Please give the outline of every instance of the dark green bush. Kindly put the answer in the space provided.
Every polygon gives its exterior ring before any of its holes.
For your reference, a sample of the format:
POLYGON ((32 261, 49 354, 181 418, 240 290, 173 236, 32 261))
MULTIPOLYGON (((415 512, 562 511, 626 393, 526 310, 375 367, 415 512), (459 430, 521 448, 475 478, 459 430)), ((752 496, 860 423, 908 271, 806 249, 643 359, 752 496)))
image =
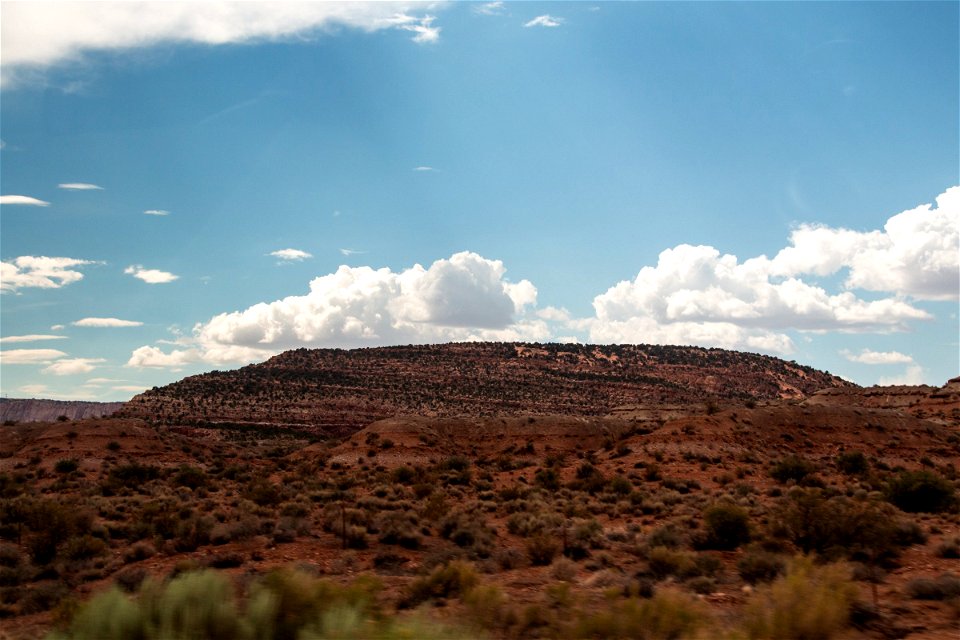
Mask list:
POLYGON ((887 499, 903 511, 913 513, 938 513, 952 509, 956 504, 956 488, 952 482, 934 472, 925 469, 917 471, 906 471, 902 472, 890 480, 886 489, 887 499))
POLYGON ((906 590, 908 595, 913 599, 928 600, 946 600, 960 596, 960 578, 953 574, 949 573, 945 573, 935 579, 925 578, 917 578, 910 581, 907 585, 906 590))
POLYGON ((739 574, 743 580, 751 584, 762 582, 771 582, 785 572, 786 561, 782 555, 777 554, 759 549, 748 549, 738 561, 737 566, 739 574))
POLYGON ((791 480, 798 484, 802 484, 804 480, 816 470, 815 466, 810 462, 795 455, 790 455, 779 461, 771 468, 770 475, 780 483, 784 484, 791 480))
POLYGON ((529 559, 534 566, 545 566, 551 564, 556 556, 561 550, 560 544, 552 537, 540 534, 529 539, 526 546, 529 559))
POLYGON ((725 550, 732 550, 750 541, 751 535, 749 520, 749 515, 745 509, 729 502, 720 502, 706 509, 704 513, 704 536, 698 542, 699 548, 725 550))
POLYGON ((840 454, 837 459, 837 465, 841 472, 848 475, 865 475, 869 469, 869 464, 864 453, 860 451, 852 451, 840 454))
POLYGON ((77 470, 79 465, 77 460, 73 459, 59 459, 54 466, 54 471, 60 474, 67 474, 77 470))

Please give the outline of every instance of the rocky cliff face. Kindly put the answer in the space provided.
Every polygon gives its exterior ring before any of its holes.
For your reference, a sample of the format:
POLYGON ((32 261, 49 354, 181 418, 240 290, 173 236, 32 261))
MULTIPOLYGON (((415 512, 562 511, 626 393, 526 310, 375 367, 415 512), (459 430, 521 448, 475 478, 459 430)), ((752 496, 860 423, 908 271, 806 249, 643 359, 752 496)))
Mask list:
POLYGON ((123 407, 124 403, 120 402, 104 403, 98 402, 64 401, 37 399, 12 399, 2 398, 0 402, 0 421, 29 422, 53 422, 63 415, 72 420, 88 418, 109 416, 123 407))
POLYGON ((648 345, 579 345, 496 343, 461 343, 349 350, 297 350, 285 352, 265 362, 233 371, 202 374, 138 395, 125 405, 122 415, 181 425, 235 423, 292 427, 317 433, 348 434, 374 421, 396 415, 446 416, 603 415, 622 405, 702 403, 719 400, 802 398, 823 388, 853 386, 833 375, 772 357, 717 349, 648 345))

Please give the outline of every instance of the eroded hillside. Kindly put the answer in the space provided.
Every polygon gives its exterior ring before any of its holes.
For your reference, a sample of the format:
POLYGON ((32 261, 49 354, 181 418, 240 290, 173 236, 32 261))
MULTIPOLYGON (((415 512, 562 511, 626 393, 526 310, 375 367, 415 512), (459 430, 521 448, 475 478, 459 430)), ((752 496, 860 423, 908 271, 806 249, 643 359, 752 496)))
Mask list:
POLYGON ((320 434, 341 435, 352 433, 373 421, 397 415, 453 416, 604 415, 617 406, 636 404, 686 405, 720 399, 744 401, 802 397, 825 388, 854 386, 830 374, 768 356, 716 349, 647 345, 585 345, 486 343, 455 344, 344 350, 294 350, 234 371, 214 371, 146 392, 129 401, 121 415, 172 424, 244 423, 292 427, 320 434))

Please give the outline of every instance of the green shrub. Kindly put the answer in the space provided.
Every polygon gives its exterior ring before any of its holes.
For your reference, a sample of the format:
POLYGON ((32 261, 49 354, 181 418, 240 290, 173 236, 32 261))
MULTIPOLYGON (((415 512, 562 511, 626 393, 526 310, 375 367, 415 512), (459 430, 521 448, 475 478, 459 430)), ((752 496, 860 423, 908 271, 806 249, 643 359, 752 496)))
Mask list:
POLYGON ((886 491, 887 499, 903 511, 913 513, 921 512, 928 513, 937 513, 949 510, 956 505, 956 489, 953 483, 940 475, 928 470, 902 472, 889 481, 886 491))
POLYGON ((709 507, 704 513, 704 520, 705 528, 703 538, 697 542, 700 548, 725 550, 732 550, 750 541, 751 536, 749 520, 749 515, 745 509, 729 502, 722 502, 709 507))
POLYGON ((864 453, 860 451, 852 451, 840 454, 837 459, 837 465, 841 472, 848 475, 863 476, 869 471, 869 464, 864 453))
POLYGON ((737 565, 739 574, 743 580, 751 584, 762 582, 771 582, 784 572, 786 568, 786 562, 783 556, 760 549, 748 549, 739 559, 737 565))
POLYGON ((419 578, 409 585, 407 592, 398 605, 402 607, 411 607, 426 601, 439 598, 463 597, 480 583, 478 575, 470 564, 460 561, 453 561, 448 564, 438 567, 428 576, 419 578))
POLYGON ((77 460, 73 459, 59 459, 54 466, 54 472, 61 474, 67 474, 77 470, 79 465, 77 460))
POLYGON ((533 537, 527 543, 527 553, 532 564, 536 566, 545 566, 551 564, 556 555, 561 551, 561 545, 552 537, 540 534, 533 537))
POLYGON ((795 455, 791 455, 777 462, 772 468, 770 472, 771 476, 780 483, 784 484, 791 480, 801 485, 816 469, 812 463, 795 455))
POLYGON ((829 565, 817 566, 808 558, 796 558, 790 564, 786 574, 756 592, 744 611, 744 626, 750 638, 766 638, 778 640, 801 640, 828 639, 842 632, 848 623, 852 605, 857 593, 856 586, 851 582, 849 569, 842 565, 829 565))
POLYGON ((835 559, 846 558, 869 563, 885 561, 896 556, 904 541, 899 535, 903 524, 889 506, 882 503, 853 501, 843 496, 828 497, 819 489, 800 490, 796 489, 782 500, 773 517, 774 532, 787 538, 806 553, 813 552, 835 559))

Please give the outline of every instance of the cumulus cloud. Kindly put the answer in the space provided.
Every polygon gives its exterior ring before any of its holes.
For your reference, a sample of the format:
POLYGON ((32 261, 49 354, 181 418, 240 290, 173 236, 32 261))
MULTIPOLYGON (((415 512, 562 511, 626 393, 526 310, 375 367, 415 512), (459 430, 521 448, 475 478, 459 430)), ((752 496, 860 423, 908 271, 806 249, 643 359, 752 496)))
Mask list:
POLYGON ((59 288, 83 279, 83 274, 73 268, 96 263, 92 261, 65 257, 27 256, 20 256, 11 261, 3 261, 0 265, 0 292, 16 292, 20 289, 28 287, 45 288, 59 288))
POLYGON ((149 284, 157 284, 168 283, 177 280, 179 276, 164 271, 153 269, 147 269, 140 265, 131 265, 124 270, 124 272, 149 284))
POLYGON ((194 328, 194 347, 165 353, 149 345, 134 351, 129 366, 179 366, 200 360, 210 363, 254 361, 292 347, 348 347, 472 340, 537 340, 549 338, 549 328, 541 318, 525 319, 525 311, 536 304, 536 289, 527 279, 516 283, 506 281, 504 264, 470 252, 463 252, 435 262, 427 269, 419 265, 397 272, 384 268, 342 266, 334 273, 313 279, 308 294, 255 305, 242 311, 221 314, 194 328))
POLYGON ((14 205, 37 206, 46 207, 50 205, 49 202, 28 196, 20 195, 0 195, 0 205, 14 205))
POLYGON ((20 364, 44 364, 66 356, 65 352, 53 349, 11 349, 0 351, 0 363, 9 365, 20 364))
POLYGON ((94 317, 87 317, 70 324, 80 327, 133 327, 142 326, 143 322, 118 319, 110 317, 106 318, 94 317))
MULTIPOLYGON (((140 368, 180 368, 188 364, 201 361, 201 353, 195 349, 175 350, 170 353, 165 353, 156 347, 144 346, 134 350, 126 366, 140 368)), ((254 356, 251 360, 258 359, 254 356)))
POLYGON ((283 261, 301 261, 308 258, 314 257, 308 252, 296 249, 289 248, 271 252, 269 255, 276 257, 283 261))
POLYGON ((828 275, 847 269, 845 285, 848 289, 890 292, 926 300, 956 300, 960 294, 960 186, 949 189, 936 198, 936 207, 926 204, 893 216, 886 221, 883 230, 861 232, 818 225, 803 225, 791 232, 790 245, 773 258, 770 268, 771 275, 828 275))
POLYGON ((427 43, 437 41, 440 31, 433 16, 415 15, 426 6, 436 7, 438 3, 401 2, 397 3, 309 2, 198 2, 94 3, 78 2, 35 3, 5 3, 2 30, 2 49, 5 83, 14 79, 19 68, 40 67, 81 59, 84 52, 128 49, 166 43, 199 43, 210 45, 257 42, 265 40, 302 39, 316 33, 346 27, 371 32, 389 29, 401 29, 413 33, 414 42, 427 43))
POLYGON ((40 371, 43 373, 60 376, 87 373, 95 369, 97 364, 105 362, 105 359, 75 358, 57 360, 40 371))
POLYGON ((913 321, 932 319, 927 312, 915 306, 911 299, 954 299, 958 296, 960 187, 953 187, 937 198, 937 206, 924 205, 889 218, 882 230, 863 232, 820 226, 803 225, 792 232, 789 245, 772 259, 762 256, 743 260, 708 246, 681 245, 661 252, 656 266, 643 267, 633 281, 622 281, 594 299, 595 317, 587 321, 591 342, 657 342, 754 349, 784 353, 793 351, 793 342, 786 330, 814 332, 904 332, 913 321), (844 290, 833 292, 804 280, 805 276, 829 276, 845 270, 844 290), (854 292, 858 289, 893 294, 865 299, 854 292))
POLYGON ((31 335, 13 336, 9 336, 0 338, 0 343, 16 343, 53 340, 66 339, 66 336, 57 335, 35 334, 29 334, 31 335))
POLYGON ((878 380, 880 385, 919 385, 924 383, 924 377, 925 373, 922 367, 918 365, 912 365, 907 367, 905 371, 899 375, 886 377, 882 377, 878 380))
POLYGON ((146 215, 157 216, 168 216, 170 212, 166 210, 158 209, 149 209, 142 212, 146 215))
POLYGON ((59 189, 70 190, 84 191, 85 190, 103 190, 103 187, 99 186, 95 184, 87 183, 62 183, 57 185, 59 189))
POLYGON ((863 364, 875 365, 898 364, 910 364, 914 362, 911 356, 896 351, 880 352, 868 349, 864 349, 859 353, 855 353, 845 350, 840 352, 847 360, 863 364))
POLYGON ((562 24, 563 20, 562 18, 554 17, 548 14, 544 14, 536 17, 523 25, 527 28, 538 26, 545 27, 558 27, 562 24))

